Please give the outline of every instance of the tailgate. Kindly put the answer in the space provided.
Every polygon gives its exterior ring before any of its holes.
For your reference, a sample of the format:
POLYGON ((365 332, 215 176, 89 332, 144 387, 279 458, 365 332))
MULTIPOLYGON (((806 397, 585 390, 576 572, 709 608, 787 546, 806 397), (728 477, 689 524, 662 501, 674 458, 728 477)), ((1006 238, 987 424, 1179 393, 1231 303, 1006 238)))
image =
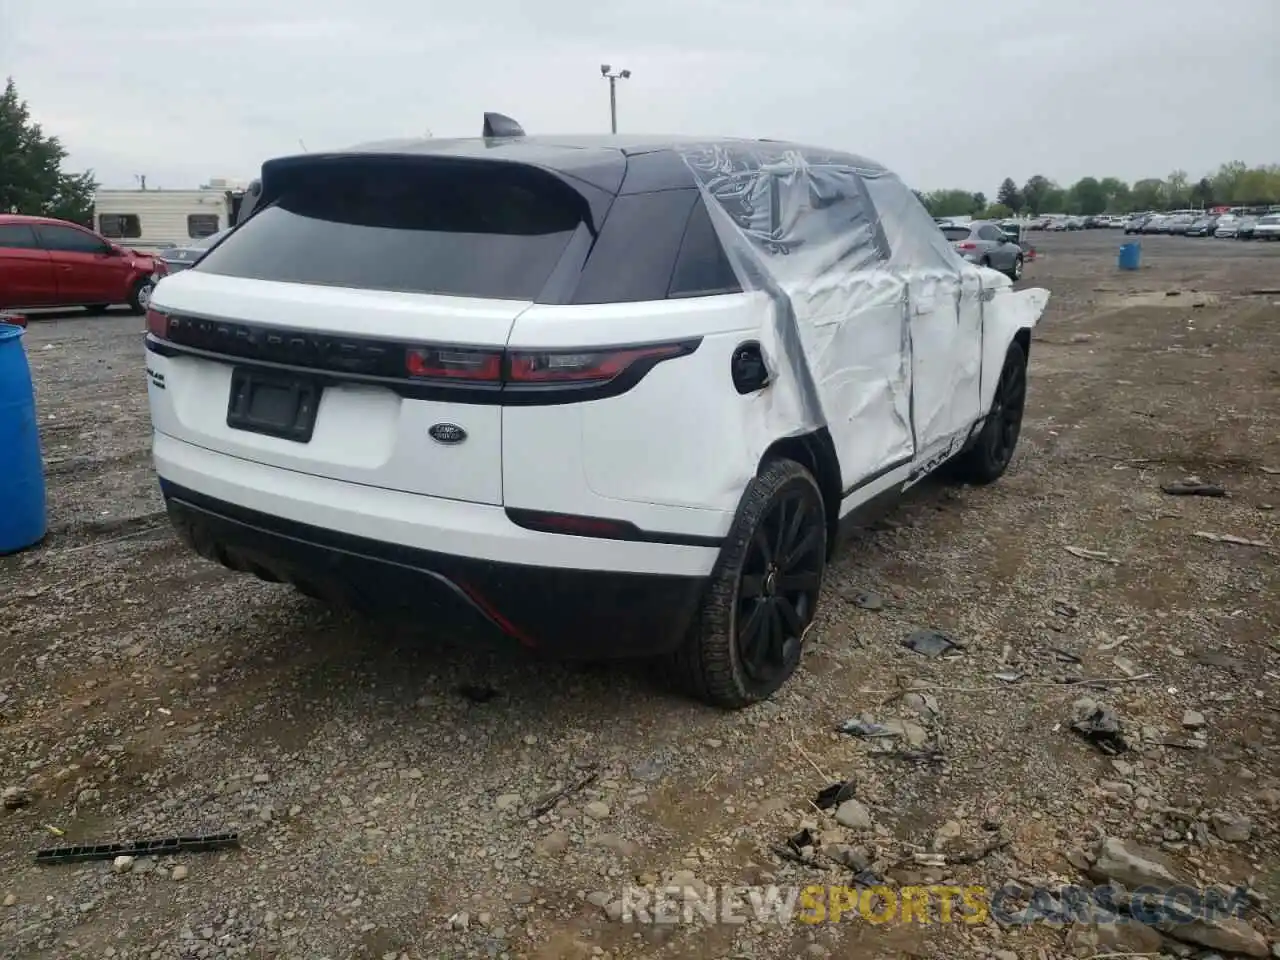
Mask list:
POLYGON ((151 338, 148 360, 153 425, 157 431, 208 449, 263 464, 376 487, 486 503, 501 503, 501 407, 477 401, 465 386, 433 388, 389 380, 387 357, 404 357, 409 344, 462 342, 501 350, 524 303, 314 288, 299 284, 267 283, 207 275, 188 270, 159 284, 154 305, 172 327, 164 341, 151 338), (360 317, 361 334, 352 334, 352 317, 360 317), (377 364, 362 360, 361 356, 382 358, 377 364))
POLYGON ((263 165, 262 199, 251 215, 193 265, 157 284, 148 318, 149 386, 155 430, 224 454, 299 472, 387 489, 492 504, 502 503, 501 410, 503 353, 514 321, 542 292, 575 237, 584 235, 591 208, 582 193, 539 168, 488 160, 354 153, 285 158, 263 165))

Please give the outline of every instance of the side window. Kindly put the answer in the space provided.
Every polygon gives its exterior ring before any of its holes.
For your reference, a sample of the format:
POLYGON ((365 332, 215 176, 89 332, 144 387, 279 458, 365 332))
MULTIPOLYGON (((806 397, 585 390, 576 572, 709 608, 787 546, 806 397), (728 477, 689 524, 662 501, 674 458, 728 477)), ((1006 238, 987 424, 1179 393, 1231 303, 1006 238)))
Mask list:
POLYGON ((141 237, 141 230, 140 219, 137 214, 125 213, 121 214, 99 214, 98 219, 98 225, 99 231, 103 236, 116 239, 135 239, 141 237))
POLYGON ((96 254, 105 252, 110 248, 102 239, 90 233, 69 227, 54 225, 42 224, 37 227, 42 246, 51 251, 71 252, 96 254))
POLYGON ((618 196, 613 203, 587 260, 571 301, 576 304, 622 303, 666 299, 690 211, 698 200, 697 190, 690 188, 618 196))
POLYGON ((15 249, 38 249, 39 245, 31 227, 25 224, 0 224, 0 248, 15 249))
POLYGON ((853 230, 870 230, 870 241, 875 250, 878 259, 882 264, 891 258, 891 248, 878 210, 872 201, 870 192, 862 176, 852 169, 841 169, 839 172, 841 184, 841 206, 847 208, 851 215, 853 230))
POLYGON ((220 230, 218 214, 189 214, 187 218, 187 231, 190 238, 199 239, 211 236, 220 230))
POLYGON ((981 227, 978 234, 980 239, 988 241, 1002 241, 1004 238, 1001 232, 994 226, 989 224, 981 227))
POLYGON ((796 244, 847 233, 862 233, 874 250, 875 258, 882 262, 890 258, 891 248, 863 178, 851 167, 819 166, 809 174, 807 198, 798 196, 794 187, 784 186, 784 175, 765 172, 751 172, 721 181, 713 189, 715 197, 725 211, 767 256, 786 256, 796 244))
POLYGON ((704 201, 700 197, 690 212, 667 293, 668 298, 680 298, 737 293, 741 292, 741 288, 714 227, 704 201))

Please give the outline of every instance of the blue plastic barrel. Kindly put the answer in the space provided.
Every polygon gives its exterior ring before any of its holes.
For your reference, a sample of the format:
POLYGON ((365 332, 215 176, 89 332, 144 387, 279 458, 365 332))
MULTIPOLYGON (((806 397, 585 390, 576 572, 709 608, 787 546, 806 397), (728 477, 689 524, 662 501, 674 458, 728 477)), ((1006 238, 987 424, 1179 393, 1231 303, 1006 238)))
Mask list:
POLYGON ((0 466, 0 556, 27 548, 43 539, 47 528, 46 497, 33 388, 28 363, 22 344, 23 328, 0 321, 0 466))
POLYGON ((1121 270, 1135 270, 1139 269, 1141 254, 1141 247, 1140 243, 1134 242, 1122 244, 1119 252, 1118 265, 1121 270))

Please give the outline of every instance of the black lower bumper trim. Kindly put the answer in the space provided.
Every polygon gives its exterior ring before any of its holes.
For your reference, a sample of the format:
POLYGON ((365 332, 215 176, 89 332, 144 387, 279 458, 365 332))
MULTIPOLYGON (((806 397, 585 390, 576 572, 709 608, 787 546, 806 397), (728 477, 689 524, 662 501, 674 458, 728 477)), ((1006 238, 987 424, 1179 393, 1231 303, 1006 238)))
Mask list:
POLYGON ((182 538, 200 554, 234 570, 254 573, 266 580, 293 583, 306 593, 347 602, 371 614, 406 619, 432 630, 483 638, 506 637, 555 658, 592 660, 654 655, 669 651, 681 642, 701 600, 708 578, 539 567, 455 556, 346 534, 279 518, 208 497, 161 480, 170 520, 182 538))

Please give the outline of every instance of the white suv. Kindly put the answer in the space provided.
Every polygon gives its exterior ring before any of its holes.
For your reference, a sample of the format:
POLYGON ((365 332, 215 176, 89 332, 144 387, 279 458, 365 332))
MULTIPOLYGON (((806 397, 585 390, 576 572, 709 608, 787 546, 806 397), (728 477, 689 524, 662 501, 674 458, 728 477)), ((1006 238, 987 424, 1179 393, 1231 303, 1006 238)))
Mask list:
POLYGON ((231 568, 436 628, 495 634, 558 657, 666 656, 696 696, 735 708, 771 696, 796 668, 839 528, 949 461, 960 476, 981 484, 1003 474, 1019 437, 1030 334, 1048 299, 1045 290, 1014 291, 1007 277, 961 260, 905 184, 876 164, 858 157, 767 141, 525 137, 517 127, 507 136, 391 143, 265 163, 256 208, 192 268, 162 280, 153 294, 146 341, 155 464, 174 525, 198 552, 231 568))

